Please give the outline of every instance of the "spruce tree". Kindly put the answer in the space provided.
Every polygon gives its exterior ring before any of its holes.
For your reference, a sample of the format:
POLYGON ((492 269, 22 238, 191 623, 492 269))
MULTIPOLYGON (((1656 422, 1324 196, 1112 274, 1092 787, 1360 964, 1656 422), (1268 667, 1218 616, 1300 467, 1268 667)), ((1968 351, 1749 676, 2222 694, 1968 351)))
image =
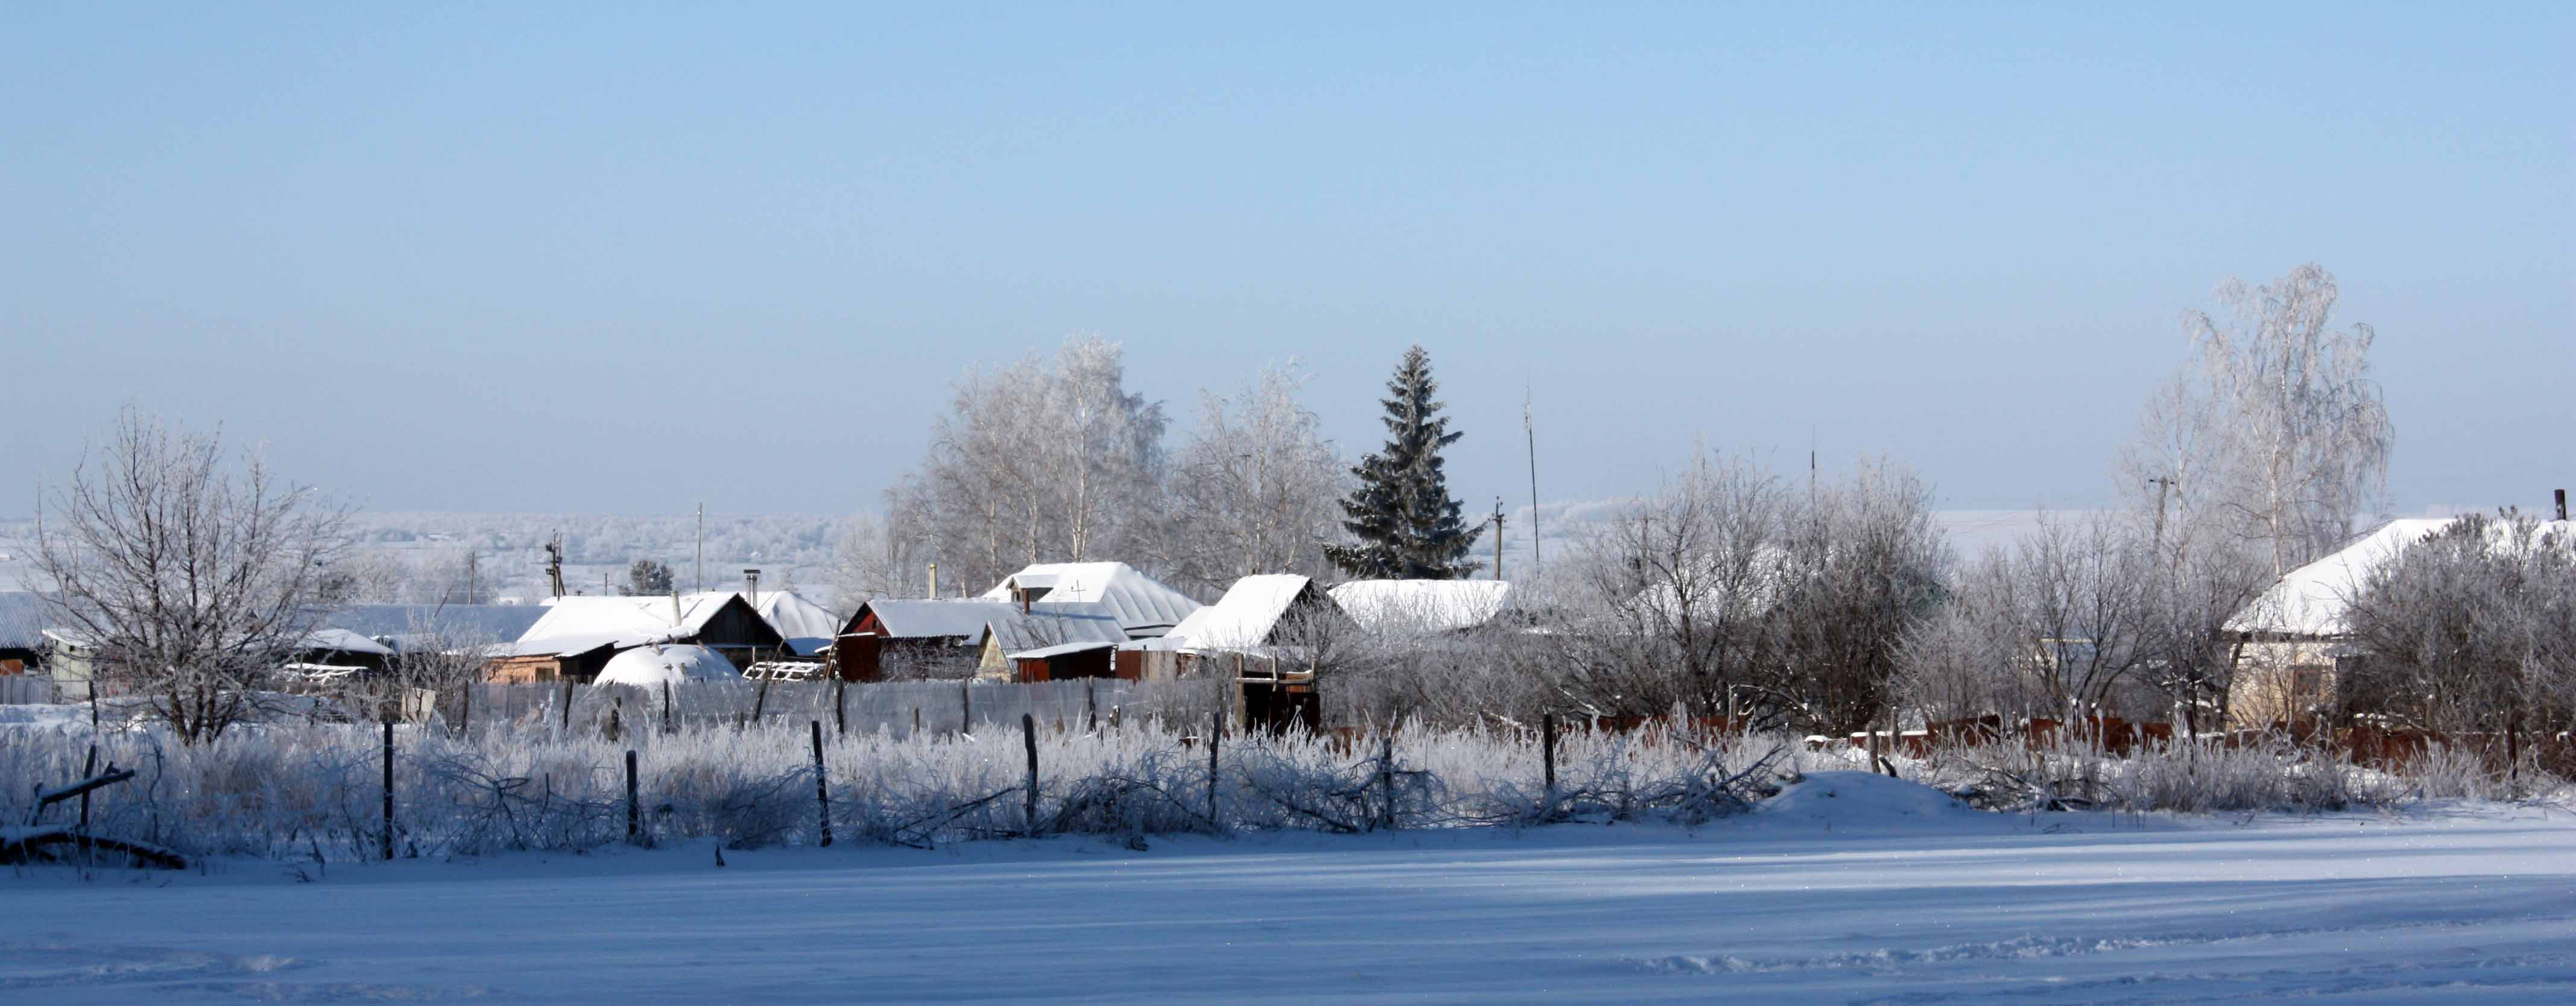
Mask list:
POLYGON ((1447 431, 1447 419, 1437 415, 1441 408, 1426 352, 1417 344, 1406 351, 1388 388, 1393 397, 1382 401, 1390 437, 1381 452, 1368 455, 1352 470, 1361 483, 1341 505, 1347 519, 1343 524, 1358 541, 1328 548, 1330 561, 1356 579, 1455 579, 1469 574, 1475 566, 1465 561, 1480 530, 1463 526, 1461 502, 1448 494, 1441 450, 1463 435, 1447 431))

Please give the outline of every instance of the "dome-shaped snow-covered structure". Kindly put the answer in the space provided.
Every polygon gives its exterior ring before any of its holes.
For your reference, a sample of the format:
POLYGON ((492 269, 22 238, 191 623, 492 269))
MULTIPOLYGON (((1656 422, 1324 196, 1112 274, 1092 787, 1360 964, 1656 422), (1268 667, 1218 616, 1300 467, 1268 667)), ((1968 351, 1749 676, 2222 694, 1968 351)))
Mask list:
POLYGON ((617 654, 608 661, 592 683, 599 685, 624 685, 650 688, 696 680, 728 680, 741 678, 740 672, 726 658, 703 646, 677 644, 633 648, 617 654))

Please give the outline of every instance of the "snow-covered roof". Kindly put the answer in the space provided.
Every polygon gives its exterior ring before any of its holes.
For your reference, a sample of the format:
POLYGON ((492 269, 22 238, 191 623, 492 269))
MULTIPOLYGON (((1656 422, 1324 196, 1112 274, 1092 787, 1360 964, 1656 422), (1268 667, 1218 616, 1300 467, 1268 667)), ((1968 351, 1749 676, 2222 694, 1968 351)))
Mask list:
MULTIPOLYGON (((544 614, 518 637, 524 641, 552 637, 608 634, 623 635, 696 635, 740 593, 732 591, 709 591, 670 596, 597 597, 581 596, 559 598, 542 607, 544 614)), ((822 620, 829 623, 828 613, 822 620)))
POLYGON ((695 680, 737 680, 742 676, 725 658, 702 646, 679 644, 656 647, 637 647, 617 654, 608 660, 593 683, 599 685, 624 685, 651 688, 667 683, 678 684, 695 680))
POLYGON ((995 601, 879 598, 866 602, 861 609, 861 615, 873 613, 888 637, 909 639, 957 637, 963 642, 979 641, 992 622, 1017 615, 1020 609, 1018 604, 995 601))
POLYGON ((36 649, 42 647, 42 634, 52 616, 51 611, 44 597, 36 593, 23 591, 0 591, 0 648, 36 649))
POLYGON ((1114 645, 1126 642, 1129 638, 1123 626, 1103 605, 1037 603, 1025 615, 1015 608, 1006 616, 995 619, 988 625, 991 638, 1006 653, 1068 643, 1103 643, 1114 645))
POLYGON ((981 596, 988 601, 1013 601, 1015 588, 1044 589, 1043 601, 1099 603, 1105 605, 1134 639, 1162 635, 1203 606, 1182 593, 1123 562, 1037 563, 1012 574, 981 596))
POLYGON ((311 631, 303 638, 303 648, 307 650, 353 653, 390 657, 394 651, 372 639, 346 629, 325 627, 311 631))
MULTIPOLYGON (((2410 546, 2449 527, 2456 518, 2394 520, 2363 535, 2338 551, 2290 571, 2227 622, 2226 631, 2314 637, 2337 637, 2350 631, 2346 617, 2350 601, 2370 574, 2410 546)), ((2576 540, 2576 523, 2544 521, 2539 529, 2576 540)), ((2491 524, 2491 533, 2502 534, 2507 524, 2491 524)))
POLYGON ((1115 648, 1120 644, 1116 641, 1102 641, 1094 640, 1071 642, 1008 653, 1007 658, 1012 660, 1027 659, 1042 659, 1069 654, 1115 648))
POLYGON ((1364 580, 1344 583, 1329 590, 1329 597, 1362 628, 1372 631, 1442 632, 1462 630, 1486 624, 1508 606, 1512 585, 1505 580, 1364 580))
POLYGON ((519 639, 549 610, 545 607, 522 605, 361 604, 346 606, 330 614, 324 621, 327 626, 346 629, 368 637, 408 637, 426 633, 499 641, 519 639))
POLYGON ((589 652, 604 647, 620 649, 672 641, 675 634, 668 629, 651 633, 586 633, 526 639, 500 645, 494 649, 497 656, 565 656, 589 652))
POLYGON ((1310 577, 1292 574, 1263 574, 1245 577, 1235 582, 1216 604, 1202 607, 1189 614, 1166 638, 1174 640, 1173 647, 1193 650, 1236 649, 1266 645, 1282 618, 1301 595, 1307 594, 1331 604, 1330 596, 1315 588, 1310 577))

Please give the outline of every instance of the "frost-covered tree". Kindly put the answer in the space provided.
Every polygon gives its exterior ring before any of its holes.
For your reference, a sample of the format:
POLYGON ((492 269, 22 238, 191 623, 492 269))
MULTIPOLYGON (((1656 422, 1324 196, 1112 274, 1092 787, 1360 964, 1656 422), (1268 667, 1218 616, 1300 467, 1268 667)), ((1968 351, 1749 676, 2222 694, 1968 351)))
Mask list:
POLYGON ((889 494, 889 532, 922 543, 926 561, 939 561, 965 583, 988 584, 1027 563, 1119 558, 1141 550, 1165 465, 1161 443, 1167 423, 1160 405, 1123 389, 1123 350, 1097 335, 1070 338, 1051 361, 1031 357, 999 370, 971 369, 954 387, 950 411, 934 424, 932 445, 922 464, 889 494))
POLYGON ((919 597, 926 589, 927 568, 912 561, 912 541, 865 514, 843 521, 823 581, 831 593, 831 607, 846 620, 866 601, 880 597, 919 597))
POLYGON ((1889 687, 1897 672, 1899 648, 1908 633, 1935 612, 1951 562, 1947 541, 1932 520, 1932 487, 1894 462, 1864 462, 1842 481, 1822 487, 1813 502, 1792 509, 1784 533, 1779 598, 1770 611, 1772 655, 1760 663, 1756 686, 1806 729, 1841 731, 1863 727, 1902 699, 1889 687))
POLYGON ((85 458, 64 487, 46 494, 39 512, 34 566, 55 589, 45 596, 57 620, 95 644, 98 684, 139 698, 186 743, 212 742, 255 708, 264 680, 300 648, 324 615, 323 580, 344 545, 346 509, 320 500, 309 487, 279 483, 257 455, 234 462, 215 435, 180 431, 128 408, 104 450, 85 458))
POLYGON ((2394 433, 2378 387, 2370 378, 2368 352, 2376 336, 2369 326, 2329 327, 2339 292, 2331 275, 2310 263, 2269 285, 2254 288, 2232 279, 2218 289, 2224 315, 2193 311, 2184 315, 2194 357, 2148 406, 2143 436, 2125 459, 2132 489, 2155 496, 2158 522, 2167 527, 2205 526, 2240 539, 2267 556, 2274 577, 2330 551, 2350 535, 2354 521, 2382 488, 2394 433))
POLYGON ((1704 716, 1724 711, 1733 689, 1753 683, 1767 645, 1769 612, 1780 596, 1785 534, 1792 504, 1777 478, 1750 459, 1702 452, 1653 495, 1621 504, 1617 513, 1593 527, 1567 565, 1574 581, 1568 595, 1581 601, 1564 609, 1581 615, 1578 630, 1542 641, 1558 647, 1567 689, 1590 712, 1617 715, 1656 715, 1679 703, 1704 716))
POLYGON ((2347 628, 2360 659, 2339 663, 2338 700, 2346 712, 2386 715, 2403 724, 2439 731, 2564 730, 2576 705, 2576 545, 2566 524, 2542 522, 2511 512, 2492 518, 2477 514, 2460 519, 2367 571, 2351 600, 2347 628))
POLYGON ((1357 579, 1451 579, 1468 575, 1476 566, 1466 559, 1480 531, 1463 525, 1460 501, 1449 495, 1441 452, 1464 434, 1448 431, 1448 419, 1441 416, 1427 352, 1417 345, 1407 349, 1387 387, 1391 397, 1381 400, 1390 437, 1381 451, 1367 455, 1352 471, 1360 483, 1341 504, 1345 527, 1355 541, 1331 546, 1326 553, 1335 566, 1357 579))
POLYGON ((1318 419, 1297 400, 1304 379, 1292 366, 1265 368, 1251 386, 1230 397, 1202 391, 1198 423, 1173 460, 1166 495, 1167 514, 1158 551, 1164 573, 1176 583, 1217 593, 1240 577, 1263 573, 1294 573, 1322 577, 1331 569, 1323 550, 1337 535, 1335 503, 1347 483, 1343 463, 1320 431, 1318 419))

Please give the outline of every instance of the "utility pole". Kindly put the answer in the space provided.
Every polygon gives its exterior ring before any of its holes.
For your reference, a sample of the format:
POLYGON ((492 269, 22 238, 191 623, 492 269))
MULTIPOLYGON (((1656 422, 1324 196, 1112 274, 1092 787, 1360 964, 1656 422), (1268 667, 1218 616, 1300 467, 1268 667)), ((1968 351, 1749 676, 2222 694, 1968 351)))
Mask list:
POLYGON ((561 532, 556 531, 545 547, 548 555, 547 569, 553 598, 561 599, 565 592, 562 571, 563 545, 561 532))
POLYGON ((1504 578, 1503 567, 1503 530, 1505 518, 1503 510, 1502 497, 1497 495, 1494 512, 1491 519, 1494 529, 1494 578, 1499 581, 1504 578))
POLYGON ((1543 560, 1539 532, 1539 501, 1535 467, 1535 449, 1534 426, 1529 391, 1525 385, 1524 424, 1528 447, 1530 485, 1533 510, 1532 517, 1533 553, 1534 574, 1543 571, 1543 560))

